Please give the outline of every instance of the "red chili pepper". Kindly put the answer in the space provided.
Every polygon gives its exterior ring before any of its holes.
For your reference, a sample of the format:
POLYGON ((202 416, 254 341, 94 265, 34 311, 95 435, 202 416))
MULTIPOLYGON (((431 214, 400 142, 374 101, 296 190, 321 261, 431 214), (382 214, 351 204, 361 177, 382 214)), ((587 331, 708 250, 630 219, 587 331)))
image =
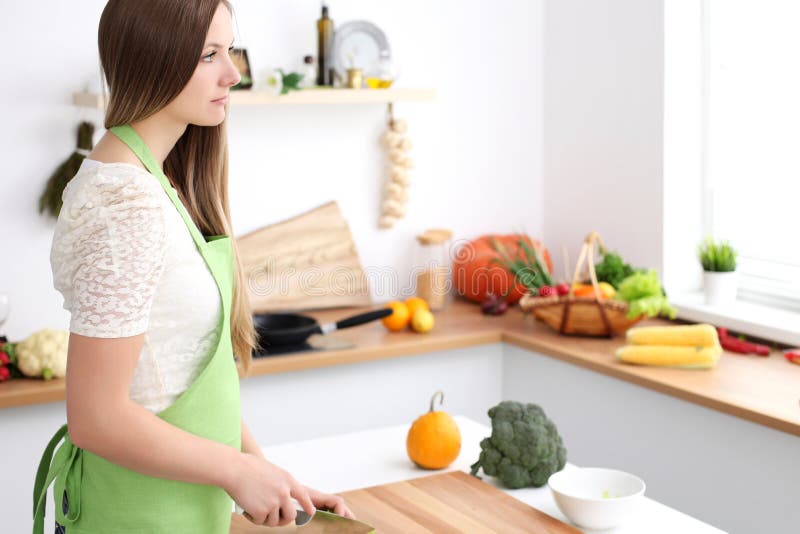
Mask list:
POLYGON ((769 356, 770 350, 768 346, 764 345, 745 341, 729 335, 727 328, 718 327, 718 333, 721 346, 726 350, 733 352, 744 354, 756 354, 760 356, 769 356))
POLYGON ((797 348, 784 351, 784 355, 787 360, 792 363, 796 364, 800 364, 800 348, 797 348))
POLYGON ((0 365, 8 365, 10 361, 9 357, 5 352, 1 351, 0 352, 0 365))
POLYGON ((10 372, 8 368, 6 367, 0 367, 0 382, 2 382, 10 378, 10 372))

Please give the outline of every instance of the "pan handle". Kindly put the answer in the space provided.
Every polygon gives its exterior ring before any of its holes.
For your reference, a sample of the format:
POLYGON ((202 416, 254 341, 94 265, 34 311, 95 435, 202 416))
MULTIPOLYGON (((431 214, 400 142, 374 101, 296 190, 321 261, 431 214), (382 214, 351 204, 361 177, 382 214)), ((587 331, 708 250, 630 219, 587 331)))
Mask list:
POLYGON ((390 315, 393 313, 393 309, 388 307, 363 313, 350 317, 344 319, 336 322, 336 329, 340 329, 355 326, 376 320, 381 319, 390 315))

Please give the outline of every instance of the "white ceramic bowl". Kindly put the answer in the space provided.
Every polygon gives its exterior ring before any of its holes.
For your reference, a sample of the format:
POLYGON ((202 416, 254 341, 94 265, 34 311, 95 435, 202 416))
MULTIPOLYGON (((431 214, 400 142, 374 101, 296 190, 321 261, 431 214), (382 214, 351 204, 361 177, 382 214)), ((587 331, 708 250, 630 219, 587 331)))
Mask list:
POLYGON ((627 518, 633 514, 645 491, 645 483, 639 478, 631 474, 617 470, 601 468, 567 468, 550 476, 548 483, 557 506, 568 519, 580 527, 596 530, 613 528, 624 523, 627 518))

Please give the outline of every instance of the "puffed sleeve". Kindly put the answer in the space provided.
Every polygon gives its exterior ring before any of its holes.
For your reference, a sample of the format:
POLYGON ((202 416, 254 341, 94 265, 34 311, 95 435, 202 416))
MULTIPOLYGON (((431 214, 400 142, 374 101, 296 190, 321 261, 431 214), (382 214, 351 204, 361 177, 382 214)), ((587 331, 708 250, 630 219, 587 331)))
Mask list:
POLYGON ((64 297, 63 307, 71 313, 70 331, 85 336, 105 338, 128 337, 147 331, 150 312, 157 285, 163 272, 166 249, 166 236, 164 192, 156 178, 136 169, 120 166, 94 169, 81 172, 69 182, 63 193, 63 206, 56 225, 50 255, 54 286, 64 297))

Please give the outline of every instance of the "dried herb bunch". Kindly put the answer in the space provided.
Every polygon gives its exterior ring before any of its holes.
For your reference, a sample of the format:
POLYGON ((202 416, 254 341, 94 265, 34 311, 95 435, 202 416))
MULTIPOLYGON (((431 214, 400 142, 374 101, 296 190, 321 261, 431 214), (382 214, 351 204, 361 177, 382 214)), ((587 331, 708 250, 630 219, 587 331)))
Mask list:
POLYGON ((62 206, 62 194, 67 184, 76 174, 86 156, 93 147, 94 124, 84 121, 78 126, 77 137, 77 148, 51 175, 39 200, 39 213, 48 212, 52 217, 57 218, 62 206))

